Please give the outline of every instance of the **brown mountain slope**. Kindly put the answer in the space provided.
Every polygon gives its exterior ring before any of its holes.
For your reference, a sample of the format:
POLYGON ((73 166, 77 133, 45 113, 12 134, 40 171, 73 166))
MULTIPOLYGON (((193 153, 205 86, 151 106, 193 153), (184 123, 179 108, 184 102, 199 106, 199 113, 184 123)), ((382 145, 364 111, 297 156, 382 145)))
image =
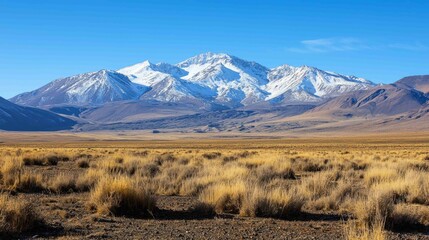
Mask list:
POLYGON ((406 77, 401 79, 395 83, 396 85, 406 87, 420 91, 424 93, 429 93, 429 75, 418 75, 416 76, 412 76, 406 77))
POLYGON ((369 90, 359 91, 346 94, 333 99, 311 110, 310 113, 329 113, 335 116, 344 116, 348 117, 359 116, 373 116, 382 115, 389 116, 396 115, 401 113, 414 112, 425 106, 429 99, 424 93, 408 88, 407 88, 393 84, 391 85, 386 85, 378 86, 369 90))

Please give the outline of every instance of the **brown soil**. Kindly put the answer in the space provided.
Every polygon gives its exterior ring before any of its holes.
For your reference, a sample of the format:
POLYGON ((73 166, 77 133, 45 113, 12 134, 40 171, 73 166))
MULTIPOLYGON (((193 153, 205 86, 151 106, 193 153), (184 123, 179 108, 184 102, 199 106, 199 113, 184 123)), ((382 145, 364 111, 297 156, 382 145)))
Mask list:
MULTIPOLYGON (((199 216, 189 211, 192 206, 198 202, 195 198, 170 196, 158 196, 157 203, 158 210, 151 219, 141 219, 122 217, 99 217, 88 212, 86 205, 87 194, 78 194, 73 193, 64 195, 27 194, 27 197, 37 204, 45 220, 47 226, 35 232, 24 234, 21 238, 46 239, 62 238, 67 239, 322 239, 344 239, 343 225, 346 217, 342 216, 324 213, 308 213, 302 216, 297 220, 286 220, 262 218, 243 218, 235 215, 209 216, 199 216)), ((429 236, 422 233, 390 233, 392 239, 429 239, 429 236)))

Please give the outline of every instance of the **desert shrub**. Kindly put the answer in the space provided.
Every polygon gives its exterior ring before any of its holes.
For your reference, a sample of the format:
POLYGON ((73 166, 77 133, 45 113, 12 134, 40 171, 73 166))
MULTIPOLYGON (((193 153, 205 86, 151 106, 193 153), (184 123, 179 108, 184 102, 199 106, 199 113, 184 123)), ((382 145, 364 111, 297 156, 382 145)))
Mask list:
POLYGON ((24 165, 29 166, 33 165, 40 166, 45 165, 45 163, 44 159, 43 159, 36 157, 24 157, 22 160, 24 164, 24 165))
POLYGON ((425 212, 420 209, 413 208, 407 205, 403 204, 398 204, 400 205, 395 205, 395 206, 390 218, 390 225, 389 227, 397 231, 409 231, 413 229, 417 229, 421 228, 422 229, 424 228, 425 212))
POLYGON ((371 192, 367 198, 360 199, 355 203, 354 214, 357 220, 356 222, 349 220, 345 227, 346 239, 355 240, 373 240, 371 239, 380 240, 387 239, 387 235, 384 229, 386 228, 386 224, 391 224, 394 207, 393 201, 390 194, 371 192))
POLYGON ((373 185, 370 189, 370 192, 376 192, 390 197, 394 203, 398 203, 406 201, 409 191, 409 184, 402 179, 398 179, 388 182, 384 182, 377 184, 373 185))
POLYGON ((336 186, 336 182, 339 178, 339 173, 334 171, 325 171, 323 172, 318 172, 308 177, 304 178, 299 186, 299 194, 303 195, 309 200, 316 200, 324 196, 329 195, 331 190, 336 186))
POLYGON ((55 177, 54 179, 50 181, 49 188, 52 191, 57 193, 61 193, 74 192, 78 191, 78 188, 76 184, 76 179, 74 176, 67 174, 59 174, 61 175, 55 177))
POLYGON ((41 192, 45 190, 46 190, 45 182, 46 182, 42 175, 33 173, 28 171, 23 171, 21 175, 16 179, 14 185, 11 186, 11 189, 16 191, 29 193, 36 192, 41 192))
POLYGON ((333 189, 327 189, 327 195, 313 201, 309 203, 308 207, 317 210, 339 210, 343 204, 348 201, 346 200, 351 200, 357 196, 357 190, 354 186, 353 182, 349 181, 342 180, 337 183, 333 189))
POLYGON ((244 152, 242 152, 235 154, 238 158, 246 158, 252 155, 256 154, 256 152, 242 151, 244 152))
POLYGON ((136 151, 132 153, 133 156, 140 157, 144 157, 148 156, 149 152, 150 151, 144 150, 146 151, 136 151))
POLYGON ((388 239, 387 233, 385 232, 384 227, 385 224, 383 219, 379 219, 376 223, 376 224, 372 226, 362 225, 361 223, 352 221, 348 221, 345 225, 344 227, 345 231, 345 239, 350 240, 384 240, 388 239))
POLYGON ((370 229, 377 227, 380 222, 386 223, 386 221, 390 221, 394 208, 394 202, 390 194, 375 192, 371 192, 369 196, 366 198, 359 200, 355 203, 354 215, 362 224, 366 226, 370 229))
POLYGON ((76 188, 80 191, 88 191, 95 186, 98 181, 103 177, 107 175, 106 174, 104 171, 97 169, 96 169, 91 168, 87 170, 85 174, 79 176, 76 181, 76 188))
POLYGON ((45 182, 42 175, 34 173, 24 169, 20 162, 15 159, 7 159, 3 164, 1 168, 1 177, 3 185, 9 190, 24 192, 39 192, 45 190, 44 182, 45 182))
POLYGON ((374 167, 369 169, 365 172, 365 174, 364 179, 367 185, 370 186, 374 184, 380 183, 383 182, 388 182, 393 180, 398 177, 398 173, 396 169, 381 167, 374 167))
POLYGON ((124 176, 112 178, 106 177, 100 180, 90 194, 90 207, 96 210, 100 214, 106 215, 107 214, 111 214, 116 216, 120 215, 128 216, 149 217, 155 206, 155 200, 149 192, 145 190, 143 186, 130 178, 124 176))
POLYGON ((172 154, 174 153, 162 153, 162 154, 155 156, 154 160, 153 161, 159 165, 162 165, 167 162, 172 162, 178 159, 172 154))
POLYGON ((199 181, 199 179, 193 178, 183 181, 180 185, 179 193, 180 195, 193 196, 197 196, 210 184, 204 181, 199 181))
POLYGON ((408 183, 408 189, 407 202, 419 204, 422 204, 429 205, 429 182, 428 173, 421 171, 411 170, 406 173, 405 176, 404 182, 408 183))
POLYGON ((356 171, 361 170, 366 170, 368 168, 369 164, 364 162, 352 162, 351 164, 351 168, 356 171))
POLYGON ((277 165, 277 166, 264 165, 256 169, 256 175, 258 179, 261 183, 267 183, 277 178, 278 179, 296 179, 294 170, 289 165, 285 166, 277 165))
POLYGON ((221 156, 222 154, 219 152, 212 152, 210 153, 204 153, 202 156, 207 159, 210 160, 215 159, 221 156))
POLYGON ((22 158, 23 164, 29 166, 33 165, 42 166, 52 166, 57 165, 59 161, 69 161, 70 159, 68 156, 64 155, 53 154, 50 154, 46 155, 33 155, 25 156, 22 158))
POLYGON ((155 190, 156 188, 156 193, 166 195, 178 195, 180 191, 182 185, 186 180, 194 177, 198 171, 197 167, 186 165, 181 165, 176 163, 171 165, 167 168, 166 168, 155 177, 153 183, 155 190))
POLYGON ((299 171, 310 172, 318 172, 327 169, 327 168, 326 164, 318 159, 311 159, 299 156, 288 159, 292 166, 293 165, 295 169, 299 171))
POLYGON ((160 168, 158 164, 151 162, 149 163, 143 164, 139 170, 140 175, 146 177, 152 178, 156 176, 160 171, 160 168))
POLYGON ((34 229, 37 225, 41 223, 40 218, 30 203, 20 198, 13 197, 13 198, 4 194, 0 194, 0 233, 20 233, 28 231, 34 229))
POLYGON ((265 217, 286 218, 290 218, 296 216, 300 213, 305 201, 303 197, 297 193, 296 189, 285 190, 281 188, 277 188, 270 190, 263 190, 257 187, 253 189, 253 191, 251 187, 246 194, 242 205, 240 211, 240 215, 244 216, 255 217, 265 217))
POLYGON ((79 168, 89 168, 90 164, 89 163, 89 159, 87 158, 81 158, 77 160, 77 164, 79 168))
POLYGON ((314 163, 310 162, 308 163, 303 165, 302 170, 308 172, 316 172, 321 171, 325 168, 323 166, 317 163, 314 163))
POLYGON ((1 175, 1 178, 3 185, 7 186, 11 186, 15 185, 16 180, 21 174, 23 170, 23 168, 20 162, 13 158, 4 158, 3 165, 2 163, 0 171, 1 175))
POLYGON ((86 159, 90 160, 91 159, 95 157, 91 154, 85 153, 80 153, 78 154, 73 156, 72 159, 74 160, 78 160, 83 158, 86 159))
POLYGON ((126 161, 122 158, 114 158, 112 159, 106 159, 101 165, 101 169, 102 169, 110 175, 126 175, 131 176, 135 174, 140 164, 140 161, 136 160, 128 160, 126 161))
POLYGON ((236 181, 234 182, 226 182, 216 183, 208 187, 202 191, 199 197, 200 201, 209 205, 213 207, 216 213, 239 213, 240 209, 246 189, 245 183, 240 181, 236 181))
POLYGON ((238 157, 236 156, 227 156, 223 157, 223 162, 228 163, 226 162, 231 162, 239 160, 238 159, 238 157))

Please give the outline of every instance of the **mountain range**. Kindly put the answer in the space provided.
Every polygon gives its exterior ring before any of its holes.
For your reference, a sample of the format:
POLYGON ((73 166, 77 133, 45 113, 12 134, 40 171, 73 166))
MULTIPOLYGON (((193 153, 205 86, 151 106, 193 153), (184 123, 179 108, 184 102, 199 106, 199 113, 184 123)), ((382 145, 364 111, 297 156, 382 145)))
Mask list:
MULTIPOLYGON (((429 79, 428 75, 407 77, 389 85, 377 85, 370 81, 359 77, 344 75, 307 66, 295 67, 287 65, 271 68, 227 54, 203 53, 176 64, 143 62, 117 70, 103 70, 57 79, 36 90, 18 95, 9 99, 16 110, 9 116, 21 111, 44 111, 40 119, 66 119, 67 124, 59 124, 52 130, 69 129, 72 122, 73 129, 81 131, 98 130, 165 129, 176 131, 193 131, 200 132, 235 131, 246 132, 287 131, 299 129, 308 129, 351 119, 365 121, 380 119, 389 123, 391 118, 408 120, 426 115, 425 109, 429 109, 429 79)), ((0 108, 0 121, 7 122, 6 114, 1 115, 3 108, 0 108)), ((7 128, 0 125, 0 129, 11 130, 26 130, 7 128)), ((28 130, 45 130, 40 128, 28 127, 28 130)), ((32 116, 33 121, 39 118, 32 116)))
POLYGON ((115 71, 102 70, 97 72, 81 74, 56 80, 32 92, 21 94, 11 99, 14 103, 32 106, 49 106, 65 104, 96 105, 122 100, 153 100, 163 102, 184 102, 198 104, 202 106, 211 105, 221 106, 230 108, 244 106, 266 101, 278 103, 307 102, 318 102, 327 97, 332 97, 348 91, 367 89, 375 85, 371 82, 358 77, 342 75, 307 66, 293 67, 286 65, 271 69, 254 62, 246 61, 236 57, 225 54, 204 53, 196 56, 174 65, 163 63, 154 64, 147 61, 115 71))

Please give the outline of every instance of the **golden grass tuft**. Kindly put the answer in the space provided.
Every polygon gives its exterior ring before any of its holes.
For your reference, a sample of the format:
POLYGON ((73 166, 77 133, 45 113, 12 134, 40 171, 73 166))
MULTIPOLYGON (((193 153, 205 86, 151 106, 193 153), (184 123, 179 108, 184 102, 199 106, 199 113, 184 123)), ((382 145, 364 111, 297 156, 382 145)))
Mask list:
POLYGON ((8 190, 24 192, 39 192, 45 190, 45 180, 41 174, 37 174, 31 171, 24 169, 22 163, 13 158, 9 158, 4 160, 3 164, 0 170, 2 183, 5 187, 8 190))
POLYGON ((211 205, 217 214, 224 213, 239 213, 246 190, 246 184, 241 181, 236 181, 232 182, 223 182, 212 185, 203 190, 199 197, 200 201, 207 204, 211 205))
POLYGON ((103 178, 97 183, 95 187, 90 193, 89 204, 90 202, 90 207, 96 210, 98 214, 105 215, 125 216, 142 217, 150 217, 155 206, 155 199, 149 192, 145 190, 143 185, 128 177, 121 176, 112 178, 108 177, 103 178))
POLYGON ((301 212, 301 210, 305 202, 305 200, 302 196, 298 195, 296 189, 291 189, 287 190, 279 188, 274 189, 270 190, 264 190, 259 187, 257 187, 252 190, 250 189, 248 193, 247 193, 240 210, 240 216, 257 217, 291 218, 298 216, 301 212))
POLYGON ((0 196, 0 233, 7 233, 12 234, 25 232, 34 229, 37 225, 41 223, 40 217, 29 202, 24 200, 21 198, 11 197, 2 193, 0 196))
MULTIPOLYGON (((79 190, 76 183, 76 179, 73 175, 61 173, 52 180, 50 181, 49 185, 49 189, 54 192, 57 193, 66 193, 75 192, 79 190)), ((86 188, 82 189, 83 190, 86 188)))
POLYGON ((386 221, 390 221, 394 208, 394 202, 392 196, 388 193, 372 192, 367 198, 360 200, 355 203, 354 214, 357 219, 364 225, 368 226, 369 229, 371 229, 382 221, 384 224, 386 221))
POLYGON ((346 223, 344 227, 345 231, 345 239, 350 240, 384 240, 388 239, 387 233, 384 229, 384 222, 381 218, 376 224, 370 227, 369 226, 360 224, 353 221, 349 221, 346 223))

